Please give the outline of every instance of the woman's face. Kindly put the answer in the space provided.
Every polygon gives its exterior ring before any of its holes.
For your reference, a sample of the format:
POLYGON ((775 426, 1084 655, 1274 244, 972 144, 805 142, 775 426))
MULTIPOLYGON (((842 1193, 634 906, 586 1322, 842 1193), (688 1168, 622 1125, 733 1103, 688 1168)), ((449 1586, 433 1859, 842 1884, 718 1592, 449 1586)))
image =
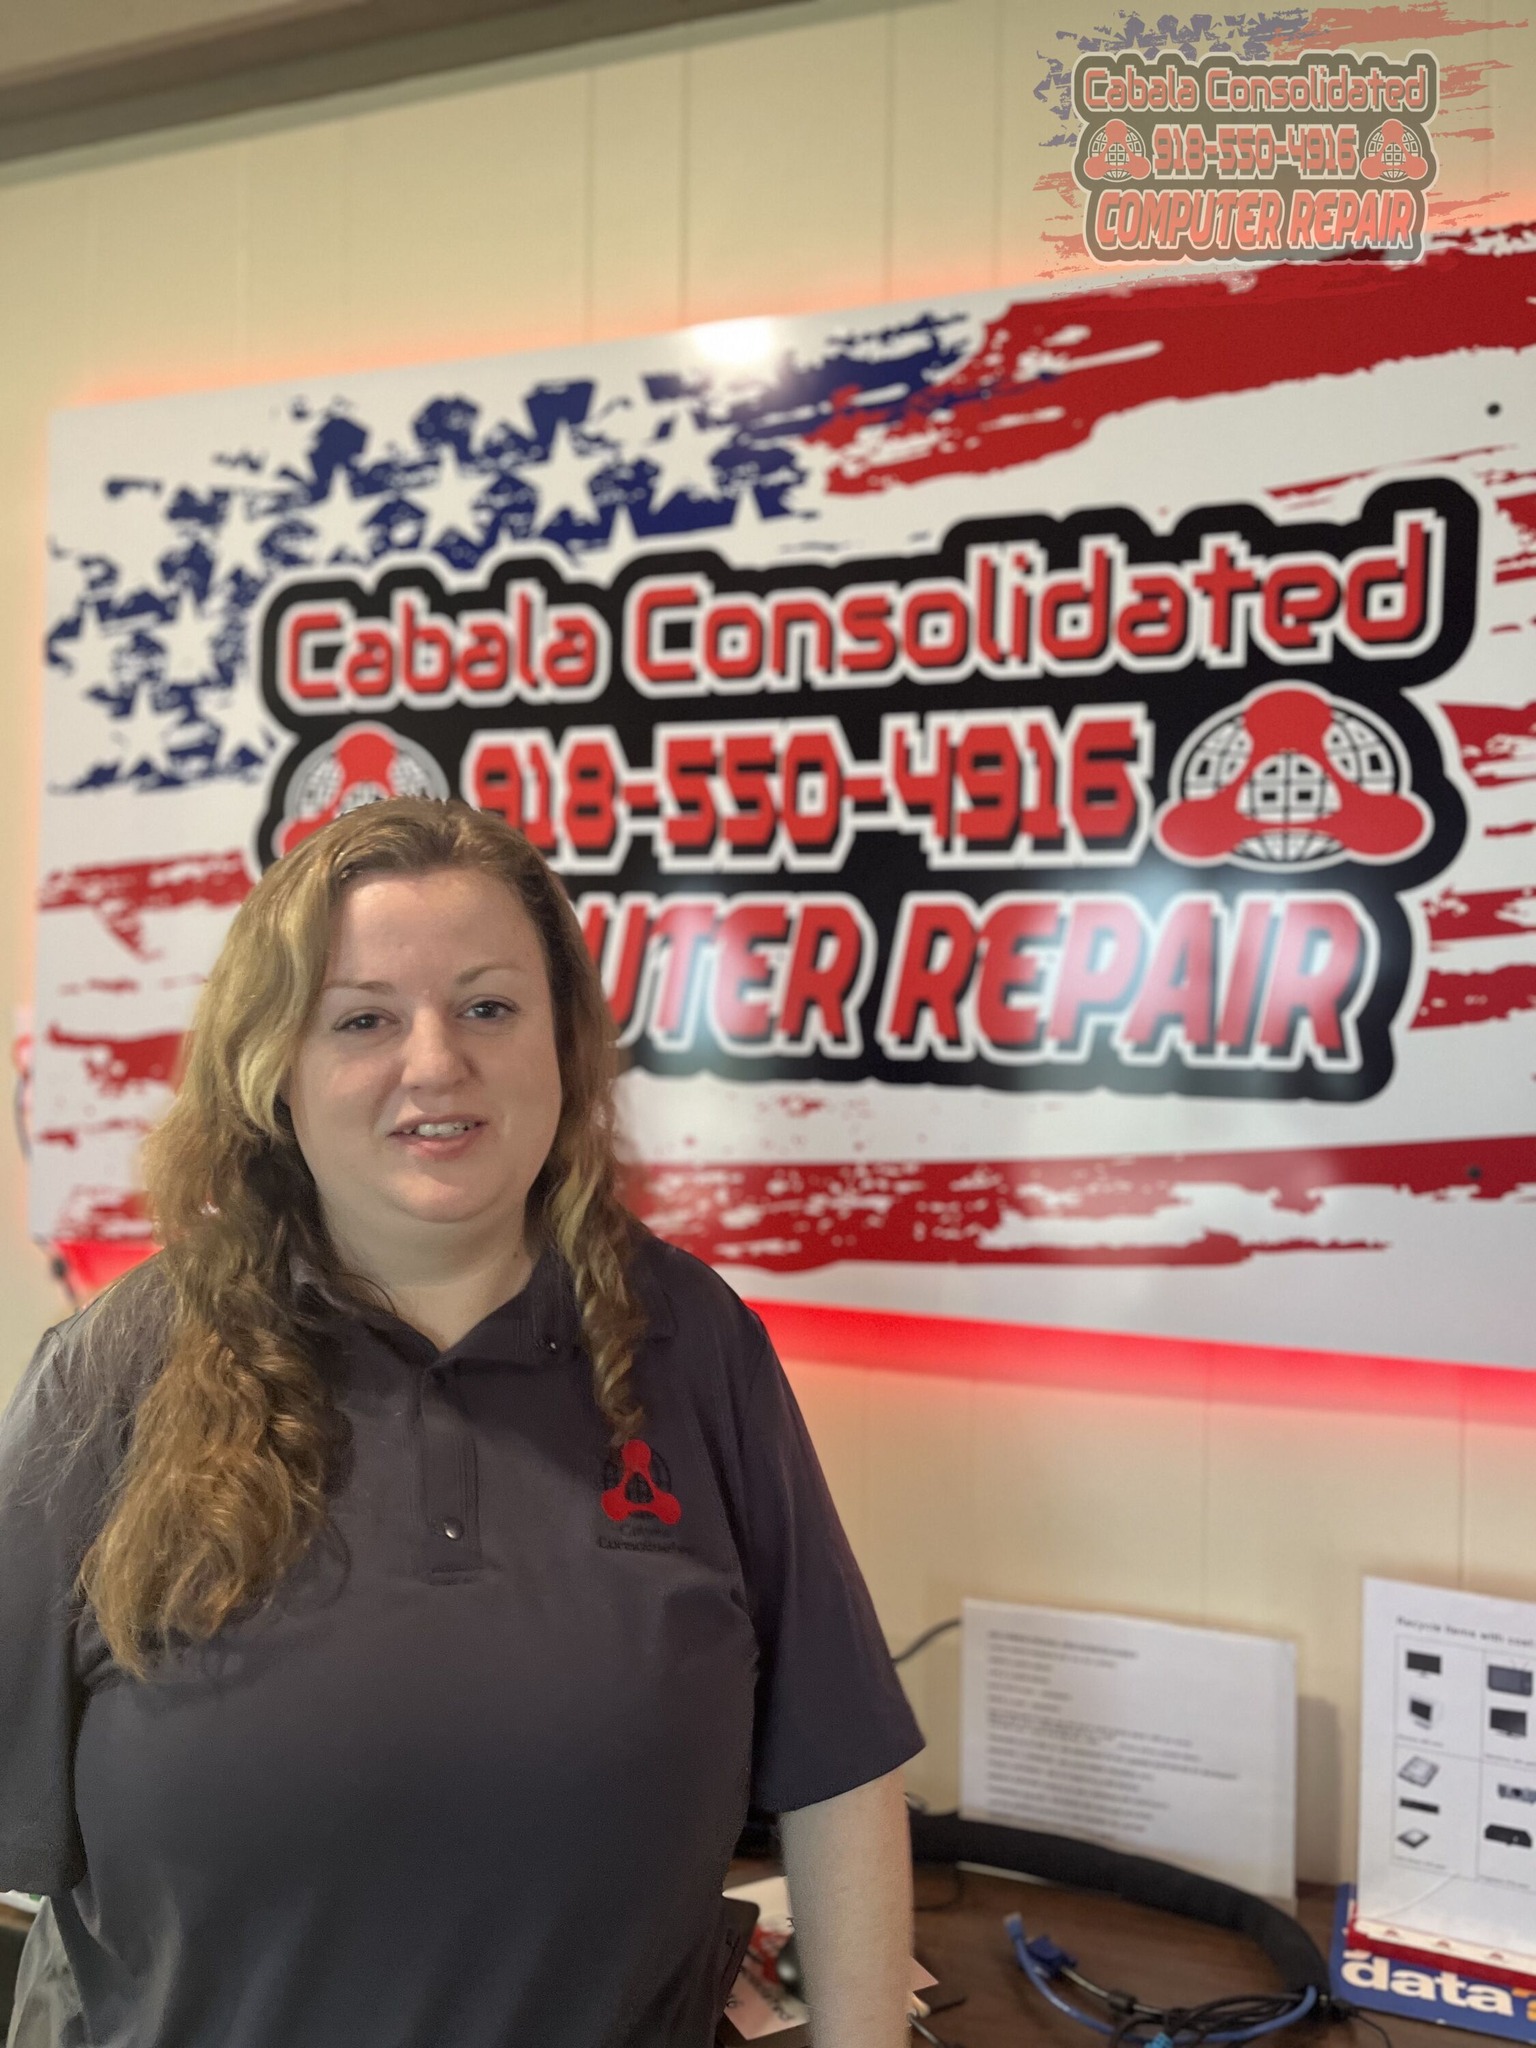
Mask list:
POLYGON ((393 1253, 451 1247, 442 1234, 492 1239, 507 1228, 521 1237, 525 1199, 550 1150, 560 1115, 561 1091, 552 1001, 541 941, 522 903, 500 881, 480 871, 447 869, 421 875, 364 877, 346 888, 336 914, 323 989, 285 1090, 298 1143, 318 1188, 328 1228, 342 1254, 388 1284, 379 1262, 393 1253))

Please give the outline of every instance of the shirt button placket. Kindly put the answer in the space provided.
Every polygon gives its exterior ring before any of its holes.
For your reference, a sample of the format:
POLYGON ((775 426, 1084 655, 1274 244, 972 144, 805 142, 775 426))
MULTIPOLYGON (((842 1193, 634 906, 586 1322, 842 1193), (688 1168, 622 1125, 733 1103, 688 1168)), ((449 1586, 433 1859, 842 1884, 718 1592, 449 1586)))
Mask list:
POLYGON ((456 1386, 450 1386, 450 1367, 435 1363, 423 1373, 421 1409, 421 1484, 426 1517, 429 1569, 463 1570, 477 1561, 477 1545, 474 1539, 474 1441, 456 1386))

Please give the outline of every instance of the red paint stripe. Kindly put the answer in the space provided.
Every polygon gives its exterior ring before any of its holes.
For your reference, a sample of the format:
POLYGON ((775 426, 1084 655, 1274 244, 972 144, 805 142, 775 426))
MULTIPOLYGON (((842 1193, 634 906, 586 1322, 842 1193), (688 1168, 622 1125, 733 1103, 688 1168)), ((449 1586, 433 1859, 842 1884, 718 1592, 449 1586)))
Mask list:
POLYGON ((70 1034, 50 1025, 47 1042, 58 1047, 86 1052, 86 1072, 93 1085, 106 1095, 122 1094, 127 1088, 154 1085, 173 1086, 177 1059, 185 1035, 180 1032, 157 1033, 136 1037, 70 1034))
POLYGON ((1269 53, 1274 59, 1291 58, 1310 50, 1336 50, 1351 47, 1378 51, 1384 43, 1436 41, 1496 29, 1529 27, 1528 21, 1454 19, 1448 14, 1443 0, 1410 0, 1410 4, 1383 4, 1353 8, 1314 8, 1305 28, 1293 39, 1277 39, 1269 53))
POLYGON ((59 1239, 52 1242, 50 1249, 63 1264, 65 1278, 75 1299, 83 1302, 153 1255, 157 1248, 154 1244, 138 1241, 123 1242, 89 1239, 59 1239))
POLYGON ((1526 545, 1520 553, 1500 558, 1495 575, 1496 582, 1502 583, 1536 577, 1536 491, 1528 491, 1497 499, 1499 509, 1510 518, 1526 545))
MULTIPOLYGON (((1269 487, 1266 495, 1276 499, 1311 496, 1335 490, 1347 483, 1362 481, 1402 465, 1385 465, 1305 482, 1269 487)), ((1478 457, 1505 453, 1510 443, 1486 445, 1413 459, 1421 467, 1446 467, 1478 457)), ((1481 476, 1485 483, 1513 481, 1513 473, 1481 476)))
POLYGON ((1423 1000, 1410 1028, 1417 1029, 1453 1027, 1492 1021, 1536 1008, 1536 964, 1518 964, 1479 974, 1456 974, 1433 970, 1427 977, 1423 1000))
POLYGON ((1443 707, 1456 734, 1469 776, 1482 787, 1536 779, 1536 702, 1519 707, 1475 704, 1448 704, 1443 707))
MULTIPOLYGON (((967 1381, 1065 1386, 1088 1391, 1296 1408, 1392 1413, 1536 1427, 1536 1372, 1386 1357, 1290 1350, 1130 1333, 1088 1331, 903 1314, 754 1299, 778 1350, 789 1364, 822 1364, 967 1381)), ((153 1254, 154 1244, 83 1238, 54 1241, 78 1296, 86 1297, 153 1254)))
POLYGON ((77 1191, 66 1205, 58 1230, 58 1241, 85 1241, 140 1246, 144 1257, 155 1249, 144 1194, 136 1190, 117 1196, 87 1188, 77 1191))
POLYGON ((1379 1356, 1303 1351, 1178 1338, 907 1315, 756 1299, 752 1301, 786 1362, 831 1365, 964 1381, 1045 1385, 1097 1392, 1300 1409, 1396 1414, 1536 1428, 1536 1371, 1379 1356))
POLYGON ((1363 261, 1266 265, 1240 279, 1183 276, 1014 304, 989 326, 980 349, 961 369, 899 410, 845 405, 816 437, 846 452, 829 477, 829 488, 853 494, 948 474, 1015 468, 1086 441, 1100 421, 1161 401, 1194 399, 1358 371, 1391 359, 1428 358, 1463 349, 1528 348, 1536 342, 1536 249, 1475 253, 1472 236, 1444 238, 1418 265, 1363 261))
POLYGON ((40 911, 82 908, 93 910, 130 951, 143 955, 143 915, 149 911, 177 909, 197 902, 218 908, 238 906, 254 884, 243 855, 238 851, 188 855, 172 860, 89 866, 55 872, 45 879, 38 894, 40 911))
POLYGON ((1311 496, 1335 490, 1345 484, 1366 479, 1381 472, 1373 468, 1357 472, 1350 472, 1313 481, 1269 488, 1267 495, 1277 499, 1311 496))
POLYGON ((1442 945, 1459 940, 1522 936, 1536 938, 1536 885, 1466 894, 1447 892, 1425 906, 1431 943, 1442 945))
POLYGON ((1493 209, 1511 197, 1507 191, 1496 191, 1480 195, 1455 198, 1430 199, 1425 207, 1428 219, 1442 227, 1476 223, 1482 219, 1499 217, 1493 209))
POLYGON ((1492 70, 1512 68, 1503 60, 1488 59, 1468 63, 1442 66, 1440 73, 1440 102, 1458 98, 1467 98, 1484 89, 1486 73, 1492 70))
POLYGON ((1009 1242, 1021 1222, 1119 1222, 1185 1212, 1193 1187, 1266 1195, 1274 1213, 1314 1215, 1330 1189, 1376 1186, 1430 1199, 1460 1189, 1480 1200, 1498 1200, 1536 1184, 1536 1135, 1333 1149, 1000 1161, 800 1164, 744 1163, 654 1168, 632 1186, 631 1201, 658 1232, 713 1264, 743 1263, 783 1272, 811 1270, 850 1259, 953 1265, 1079 1264, 1112 1266, 1227 1265, 1273 1252, 1373 1248, 1304 1237, 1246 1243, 1191 1220, 1184 1236, 1157 1243, 1067 1246, 1009 1242))

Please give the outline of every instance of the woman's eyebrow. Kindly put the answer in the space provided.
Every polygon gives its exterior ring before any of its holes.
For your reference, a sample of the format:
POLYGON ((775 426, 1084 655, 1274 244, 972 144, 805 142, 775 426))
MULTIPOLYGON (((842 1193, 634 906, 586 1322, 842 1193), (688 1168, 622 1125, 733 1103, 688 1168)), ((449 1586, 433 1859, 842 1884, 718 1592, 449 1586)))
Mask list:
MULTIPOLYGON (((510 960, 498 960, 484 963, 463 971, 454 977, 454 987, 464 986, 492 972, 504 971, 516 974, 527 974, 534 971, 529 964, 510 960)), ((385 994, 396 993, 395 985, 384 980, 350 979, 343 978, 328 981, 322 985, 322 993, 343 990, 385 994)))

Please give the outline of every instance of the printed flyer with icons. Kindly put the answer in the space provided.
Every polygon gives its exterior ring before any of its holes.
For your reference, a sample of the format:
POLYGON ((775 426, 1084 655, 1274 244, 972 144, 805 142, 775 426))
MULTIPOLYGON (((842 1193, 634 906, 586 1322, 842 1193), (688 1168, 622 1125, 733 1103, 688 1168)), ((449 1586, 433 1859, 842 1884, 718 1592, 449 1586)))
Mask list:
POLYGON ((1536 1970, 1536 1604, 1368 1578, 1364 1590, 1361 1806, 1357 1927, 1434 1948, 1450 1945, 1471 1961, 1536 1970))

